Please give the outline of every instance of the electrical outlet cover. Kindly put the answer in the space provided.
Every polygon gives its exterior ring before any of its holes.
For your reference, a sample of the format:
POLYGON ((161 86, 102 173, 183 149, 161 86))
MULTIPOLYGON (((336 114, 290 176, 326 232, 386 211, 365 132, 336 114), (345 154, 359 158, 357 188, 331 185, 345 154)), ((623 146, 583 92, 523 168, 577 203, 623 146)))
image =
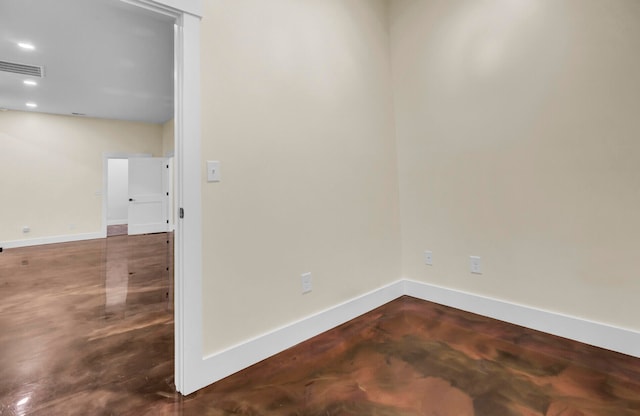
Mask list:
POLYGON ((432 251, 425 250, 424 253, 424 261, 426 265, 432 266, 433 264, 433 255, 432 251))
POLYGON ((302 291, 303 294, 308 293, 312 291, 312 277, 311 273, 305 273, 301 275, 301 279, 302 291))
POLYGON ((482 274, 481 265, 481 258, 478 256, 470 256, 470 272, 474 274, 482 274))

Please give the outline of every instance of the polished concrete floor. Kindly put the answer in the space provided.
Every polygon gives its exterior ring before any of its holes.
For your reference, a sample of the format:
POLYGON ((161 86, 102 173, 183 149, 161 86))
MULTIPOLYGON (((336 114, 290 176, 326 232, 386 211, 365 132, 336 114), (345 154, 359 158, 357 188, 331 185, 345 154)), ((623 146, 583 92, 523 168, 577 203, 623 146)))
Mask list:
POLYGON ((154 234, 143 236, 118 236, 105 239, 5 250, 0 257, 0 415, 119 415, 143 410, 163 396, 173 397, 173 337, 172 234, 154 234))
POLYGON ((640 416, 640 360, 407 297, 402 298, 184 398, 173 391, 173 335, 171 235, 160 234, 134 237, 120 236, 101 240, 8 250, 0 254, 0 415, 229 415, 322 416, 355 415, 390 416, 533 416, 640 416))

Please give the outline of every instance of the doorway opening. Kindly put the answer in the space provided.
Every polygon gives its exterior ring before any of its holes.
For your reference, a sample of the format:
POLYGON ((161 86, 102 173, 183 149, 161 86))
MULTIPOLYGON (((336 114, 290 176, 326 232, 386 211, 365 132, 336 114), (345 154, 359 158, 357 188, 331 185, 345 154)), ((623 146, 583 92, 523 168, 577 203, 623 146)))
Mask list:
MULTIPOLYGON (((199 35, 199 21, 201 0, 121 0, 125 2, 172 17, 172 25, 175 32, 172 44, 175 48, 175 69, 173 78, 175 98, 175 159, 176 207, 180 208, 180 219, 176 227, 175 242, 176 280, 175 337, 175 383, 178 391, 187 394, 204 385, 198 377, 203 359, 202 351, 201 246, 200 162, 199 35)), ((100 189, 99 160, 101 149, 92 149, 97 157, 95 161, 87 157, 75 158, 91 169, 91 175, 81 171, 76 177, 90 177, 93 182, 90 192, 92 200, 91 209, 81 206, 82 212, 91 212, 92 239, 64 247, 69 250, 58 253, 52 253, 57 247, 41 247, 53 255, 55 264, 68 265, 70 259, 77 259, 82 267, 91 267, 93 272, 99 270, 101 274, 105 271, 98 266, 103 258, 102 252, 105 241, 100 239, 101 231, 99 208, 105 197, 100 189), (77 248, 90 251, 91 261, 76 252, 77 248)), ((75 23, 91 24, 95 19, 88 18, 87 12, 95 9, 96 2, 79 2, 71 7, 54 6, 67 15, 74 9, 75 23)), ((126 279, 110 279, 107 289, 111 291, 106 302, 110 310, 117 311, 123 297, 122 289, 126 279)), ((107 89, 102 92, 121 97, 125 92, 137 92, 136 87, 117 89, 107 89)), ((22 258, 19 263, 23 274, 33 262, 22 258)), ((135 293, 143 300, 147 299, 147 291, 136 287, 135 293)), ((117 61, 125 68, 132 68, 130 60, 117 61)), ((79 272, 80 281, 87 283, 87 272, 79 272)), ((59 33, 70 33, 72 25, 59 29, 59 33)), ((92 139, 94 129, 87 129, 85 136, 92 139)), ((111 0, 105 0, 103 4, 119 4, 111 0)), ((89 331, 76 331, 80 333, 96 335, 89 331)), ((129 146, 123 145, 122 151, 130 150, 129 146)), ((106 220, 102 234, 106 237, 106 220)), ((44 256, 36 255, 35 259, 41 260, 44 256)), ((49 17, 52 13, 38 13, 49 17)), ((136 23, 128 26, 138 29, 136 23)), ((139 29, 138 34, 145 35, 144 31, 139 29)), ((65 195, 56 195, 61 201, 65 195)), ((149 97, 138 93, 136 97, 149 97)), ((73 113, 79 118, 84 114, 73 113)), ((103 50, 94 46, 91 50, 103 50)), ((118 252, 115 248, 109 254, 118 252)), ((78 242, 79 238, 68 241, 78 242)), ((74 88, 79 91, 86 88, 74 88)))
POLYGON ((128 208, 126 202, 128 198, 128 159, 109 158, 107 161, 107 190, 104 196, 107 201, 107 210, 106 214, 107 220, 107 237, 119 235, 128 235, 128 208))
POLYGON ((105 154, 103 163, 104 169, 103 214, 102 219, 104 236, 125 235, 135 235, 166 232, 173 232, 175 228, 174 206, 175 200, 174 162, 173 157, 154 157, 150 154, 122 154, 113 153, 105 154))
POLYGON ((125 2, 174 18, 174 119, 175 167, 174 172, 175 194, 174 214, 176 218, 174 252, 174 293, 175 299, 174 322, 174 341, 175 351, 174 370, 176 390, 186 396, 209 383, 203 367, 202 266, 202 255, 201 154, 200 46, 200 21, 203 5, 201 0, 121 0, 125 2))

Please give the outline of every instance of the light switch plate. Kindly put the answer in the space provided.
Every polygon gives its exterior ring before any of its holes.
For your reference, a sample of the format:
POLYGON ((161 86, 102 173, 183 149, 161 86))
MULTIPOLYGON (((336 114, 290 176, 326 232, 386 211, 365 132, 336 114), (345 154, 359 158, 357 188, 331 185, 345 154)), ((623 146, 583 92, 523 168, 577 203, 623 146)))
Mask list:
POLYGON ((219 182, 221 181, 221 177, 220 162, 218 161, 207 161, 207 178, 208 182, 219 182))

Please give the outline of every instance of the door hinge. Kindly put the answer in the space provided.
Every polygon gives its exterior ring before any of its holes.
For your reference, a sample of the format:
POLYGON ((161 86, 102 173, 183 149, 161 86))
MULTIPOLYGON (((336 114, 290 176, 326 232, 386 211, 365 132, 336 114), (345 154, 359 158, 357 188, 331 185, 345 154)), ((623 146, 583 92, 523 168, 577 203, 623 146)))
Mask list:
POLYGON ((183 208, 179 208, 179 218, 183 219, 184 217, 184 210, 183 208))

